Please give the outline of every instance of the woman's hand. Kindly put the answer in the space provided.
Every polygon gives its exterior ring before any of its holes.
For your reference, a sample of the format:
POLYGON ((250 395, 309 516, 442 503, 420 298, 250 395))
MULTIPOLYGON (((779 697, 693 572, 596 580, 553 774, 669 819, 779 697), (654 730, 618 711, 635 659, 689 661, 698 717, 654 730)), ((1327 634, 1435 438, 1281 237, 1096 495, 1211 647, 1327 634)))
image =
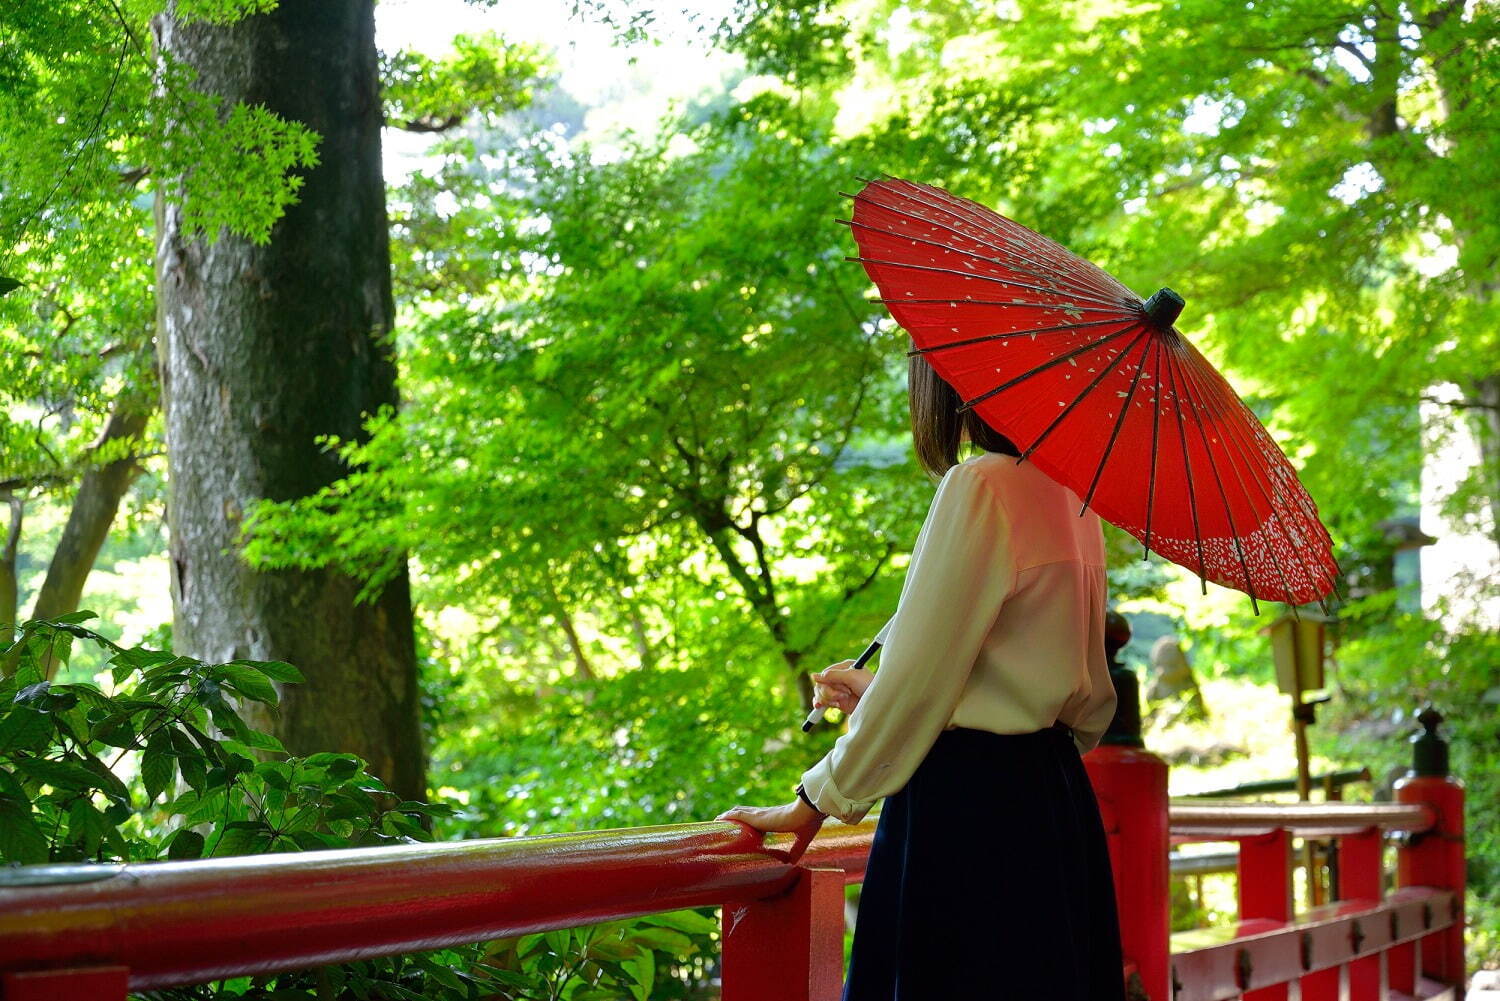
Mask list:
POLYGON ((871 672, 865 669, 857 669, 852 666, 854 662, 846 660, 833 665, 820 672, 814 672, 809 676, 814 683, 814 708, 825 706, 837 708, 846 714, 851 713, 873 679, 871 672))
POLYGON ((792 832, 797 834, 786 860, 790 864, 796 863, 820 828, 826 816, 808 806, 797 796, 789 803, 780 806, 766 807, 735 806, 717 815, 714 819, 736 821, 745 824, 752 829, 763 832, 792 832))

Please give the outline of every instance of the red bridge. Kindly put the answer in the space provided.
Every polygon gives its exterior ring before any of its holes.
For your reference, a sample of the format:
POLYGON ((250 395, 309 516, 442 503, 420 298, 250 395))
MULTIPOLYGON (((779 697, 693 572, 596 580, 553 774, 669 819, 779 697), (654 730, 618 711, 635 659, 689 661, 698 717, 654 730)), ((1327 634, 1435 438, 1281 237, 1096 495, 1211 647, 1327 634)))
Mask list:
MULTIPOLYGON (((129 992, 308 967, 537 932, 689 907, 722 906, 722 980, 724 1001, 837 1001, 841 991, 844 887, 861 880, 876 821, 874 815, 855 828, 829 823, 795 866, 786 862, 789 835, 762 842, 734 823, 714 822, 509 839, 112 866, 31 866, 0 873, 0 999, 6 1001, 119 1001, 129 992)), ((1108 829, 1127 962, 1123 973, 1133 1001, 1284 1000, 1295 983, 1304 1001, 1463 997, 1463 787, 1446 773, 1446 748, 1436 734, 1437 715, 1428 712, 1413 771, 1397 784, 1394 804, 1168 802, 1166 764, 1130 742, 1102 745, 1085 757, 1108 829), (1171 845, 1194 841, 1238 841, 1239 922, 1230 926, 1169 934, 1168 859, 1171 845), (1335 838, 1340 849, 1333 903, 1296 913, 1292 906, 1293 837, 1335 838), (1388 840, 1396 843, 1393 873, 1382 862, 1388 840)))

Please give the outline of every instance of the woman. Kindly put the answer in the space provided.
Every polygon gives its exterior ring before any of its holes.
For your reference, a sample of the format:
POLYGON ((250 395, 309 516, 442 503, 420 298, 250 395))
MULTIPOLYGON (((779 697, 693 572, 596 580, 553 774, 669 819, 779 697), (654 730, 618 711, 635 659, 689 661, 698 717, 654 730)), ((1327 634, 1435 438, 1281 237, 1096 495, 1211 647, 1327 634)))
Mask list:
POLYGON ((1110 864, 1098 807, 1079 756, 1099 742, 1116 706, 1104 651, 1105 561, 1100 520, 1075 495, 1017 456, 1014 445, 979 419, 919 354, 909 368, 909 403, 915 450, 923 467, 941 480, 913 550, 897 611, 876 636, 883 643, 878 671, 853 670, 847 660, 813 675, 816 704, 846 711, 849 725, 825 757, 804 772, 794 800, 775 808, 735 807, 719 815, 760 831, 797 831, 799 849, 829 814, 853 825, 884 797, 867 865, 843 1001, 1032 1001, 1120 1001, 1123 997, 1121 952, 1110 864), (978 447, 977 455, 958 461, 964 443, 978 447))

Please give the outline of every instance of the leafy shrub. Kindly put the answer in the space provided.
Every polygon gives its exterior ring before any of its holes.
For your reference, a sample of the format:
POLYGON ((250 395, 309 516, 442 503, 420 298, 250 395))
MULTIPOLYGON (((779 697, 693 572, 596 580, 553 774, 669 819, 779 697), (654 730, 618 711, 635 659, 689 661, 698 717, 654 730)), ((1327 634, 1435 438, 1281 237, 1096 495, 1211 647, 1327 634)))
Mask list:
POLYGON ((1413 716, 1422 705, 1432 703, 1445 717, 1439 733, 1450 743, 1450 772, 1464 784, 1466 795, 1466 840, 1470 963, 1478 967, 1500 960, 1500 672, 1500 633, 1481 629, 1448 629, 1423 616, 1395 611, 1393 590, 1352 604, 1342 614, 1347 624, 1337 652, 1337 697, 1329 708, 1327 727, 1314 730, 1315 748, 1338 759, 1367 764, 1375 777, 1378 799, 1388 795, 1391 782, 1411 766, 1410 738, 1421 731, 1413 716))
POLYGON ((693 822, 739 803, 787 802, 802 770, 814 762, 837 735, 832 731, 786 741, 801 715, 763 674, 738 666, 659 667, 595 681, 568 679, 539 696, 534 685, 506 679, 495 664, 466 660, 465 690, 450 698, 448 725, 435 734, 432 784, 455 791, 466 803, 458 818, 442 821, 442 829, 464 836, 518 835, 693 822), (499 729, 504 740, 487 739, 499 729))
MULTIPOLYGON (((53 621, 29 621, 0 663, 0 863, 120 863, 430 841, 429 819, 452 814, 446 805, 397 800, 355 755, 328 753, 291 757, 275 737, 249 726, 235 708, 237 701, 277 704, 277 684, 299 683, 300 672, 286 663, 242 661, 215 664, 159 651, 123 648, 80 624, 93 615, 85 611, 53 621), (92 684, 51 684, 42 665, 67 660, 78 639, 105 649, 113 683, 111 694, 92 684)), ((530 1001, 683 998, 704 980, 715 950, 717 923, 709 913, 684 911, 424 953, 153 992, 144 996, 169 1001, 342 998, 530 1001)))

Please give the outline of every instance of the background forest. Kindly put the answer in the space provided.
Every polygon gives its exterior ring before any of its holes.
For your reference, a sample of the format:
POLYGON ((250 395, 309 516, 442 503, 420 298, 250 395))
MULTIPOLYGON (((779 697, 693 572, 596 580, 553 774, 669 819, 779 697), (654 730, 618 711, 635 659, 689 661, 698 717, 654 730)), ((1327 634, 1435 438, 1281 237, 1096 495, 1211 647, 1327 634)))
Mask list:
MULTIPOLYGON (((1381 799, 1406 765, 1415 708, 1437 705, 1469 796, 1472 956, 1500 961, 1500 449, 1500 6, 1486 0, 1186 0, 1182 3, 744 0, 691 9, 589 0, 552 12, 559 37, 530 37, 498 3, 432 5, 466 30, 421 49, 400 36, 402 5, 338 0, 20 0, 0 12, 0 628, 22 639, 5 657, 0 742, 0 860, 139 858, 302 848, 403 837, 466 838, 697 821, 736 803, 779 803, 839 730, 800 734, 813 670, 857 654, 894 607, 910 545, 931 497, 906 433, 905 335, 885 318, 852 254, 844 193, 884 172, 933 183, 996 208, 1106 268, 1140 293, 1171 284, 1189 303, 1178 325, 1224 370, 1301 469, 1345 568, 1327 703, 1313 732, 1315 772, 1368 764, 1374 779, 1347 796, 1381 799), (286 792, 301 767, 327 795, 298 835, 235 797, 252 780, 286 792), (575 93, 580 54, 562 34, 609 39, 622 75, 609 86, 575 93), (1419 549, 1456 541, 1468 564, 1430 562, 1419 549), (408 809, 384 810, 367 790, 389 788, 408 809)), ((1111 530, 1113 599, 1137 632, 1125 654, 1153 693, 1147 745, 1172 760, 1174 794, 1292 773, 1287 700, 1275 692, 1265 625, 1242 596, 1188 578, 1111 530), (1161 678, 1148 662, 1153 642, 1170 634, 1191 658, 1195 679, 1161 678)), ((707 948, 711 931, 686 919, 650 949, 707 948)), ((621 971, 663 998, 673 972, 621 971)), ((438 961, 369 977, 448 977, 438 961)))

